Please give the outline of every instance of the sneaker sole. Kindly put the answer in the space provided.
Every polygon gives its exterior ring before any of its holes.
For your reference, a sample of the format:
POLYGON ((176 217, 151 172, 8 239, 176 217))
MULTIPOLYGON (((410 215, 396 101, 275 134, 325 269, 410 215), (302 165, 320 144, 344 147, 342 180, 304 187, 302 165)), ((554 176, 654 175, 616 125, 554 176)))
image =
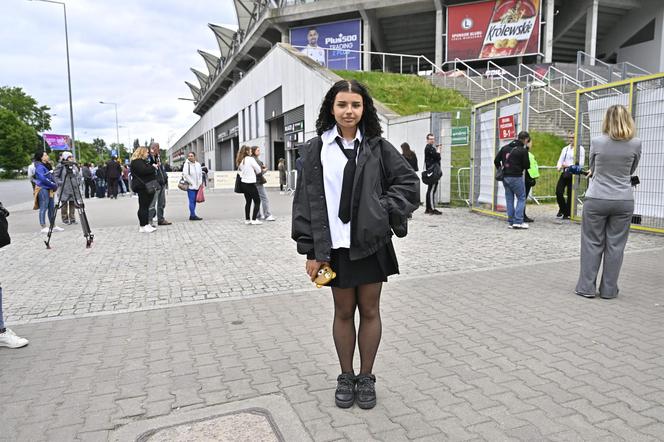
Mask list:
POLYGON ((371 409, 375 407, 376 405, 376 399, 373 400, 368 402, 360 402, 358 399, 357 403, 358 407, 362 409, 371 409))
POLYGON ((596 297, 596 295, 594 294, 589 294, 583 293, 576 291, 574 293, 579 296, 589 299, 592 299, 596 297))
POLYGON ((350 408, 353 404, 355 401, 355 399, 354 398, 348 401, 341 401, 335 397, 335 403, 337 407, 342 408, 350 408))

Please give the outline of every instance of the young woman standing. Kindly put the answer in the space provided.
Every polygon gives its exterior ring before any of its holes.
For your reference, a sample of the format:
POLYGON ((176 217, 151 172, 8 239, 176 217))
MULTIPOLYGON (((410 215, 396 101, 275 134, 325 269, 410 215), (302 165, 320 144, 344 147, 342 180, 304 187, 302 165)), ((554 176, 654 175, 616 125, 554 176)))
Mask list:
POLYGON ((390 218, 406 217, 416 208, 419 192, 419 179, 402 155, 381 136, 382 131, 373 101, 365 87, 356 80, 336 82, 325 96, 316 125, 318 136, 307 142, 300 151, 302 158, 302 171, 299 175, 293 204, 292 237, 297 243, 298 252, 307 255, 305 267, 308 275, 313 280, 321 266, 328 263, 338 276, 330 282, 334 301, 333 337, 341 369, 335 394, 335 404, 342 408, 348 408, 356 401, 361 408, 373 408, 376 404, 375 381, 373 366, 382 332, 379 304, 382 285, 389 275, 398 273, 398 265, 391 239, 390 218), (356 338, 359 344, 361 365, 359 375, 355 375, 353 366, 356 338), (355 327, 354 319, 356 308, 360 313, 359 332, 355 327))
POLYGON ((640 139, 635 137, 636 130, 634 121, 628 109, 621 105, 612 105, 607 109, 602 127, 603 134, 591 140, 589 162, 589 182, 583 205, 580 256, 580 271, 575 293, 586 298, 594 298, 598 292, 602 299, 612 299, 617 297, 619 293, 618 281, 634 209, 634 195, 630 181, 638 166, 641 157, 642 143, 640 139), (601 263, 603 268, 599 287, 597 287, 597 279, 601 263))
POLYGON ((139 233, 153 233, 156 229, 150 225, 148 219, 149 207, 155 192, 150 193, 147 189, 146 184, 156 179, 156 165, 150 165, 148 161, 148 149, 145 147, 139 147, 134 150, 131 159, 130 168, 132 180, 131 189, 138 194, 138 198, 139 206, 137 214, 139 221, 139 233))
POLYGON ((187 160, 183 166, 182 172, 184 180, 189 183, 189 187, 187 191, 190 215, 189 220, 195 221, 202 220, 202 218, 198 217, 195 212, 196 206, 196 198, 198 190, 203 184, 203 174, 201 164, 196 161, 196 156, 194 152, 188 152, 187 160))
POLYGON ((257 179, 257 175, 261 173, 261 168, 252 155, 252 149, 248 146, 242 146, 239 151, 236 160, 237 165, 241 180, 241 189, 245 198, 245 224, 259 225, 263 223, 257 219, 260 208, 260 196, 256 185, 257 179), (252 200, 254 204, 253 212, 250 219, 251 206, 252 200))

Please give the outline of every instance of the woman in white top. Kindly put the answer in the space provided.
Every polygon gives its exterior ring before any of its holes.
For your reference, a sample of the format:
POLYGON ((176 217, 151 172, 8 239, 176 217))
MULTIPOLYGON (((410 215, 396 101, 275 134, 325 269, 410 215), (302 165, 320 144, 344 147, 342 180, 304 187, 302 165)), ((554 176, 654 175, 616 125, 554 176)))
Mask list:
POLYGON ((196 206, 196 199, 197 193, 203 182, 203 175, 201 165, 196 160, 196 156, 194 152, 188 152, 187 160, 183 166, 182 172, 184 180, 189 183, 189 187, 187 191, 189 204, 189 209, 190 213, 189 220, 195 221, 202 220, 202 218, 198 217, 195 212, 196 206))
POLYGON ((260 208, 260 196, 256 185, 257 179, 257 175, 261 173, 261 168, 252 155, 252 151, 250 147, 246 146, 242 146, 239 151, 236 159, 236 163, 238 168, 241 180, 241 189, 245 198, 245 224, 259 225, 263 223, 257 219, 260 208), (254 205, 253 211, 250 219, 251 206, 252 200, 254 205))

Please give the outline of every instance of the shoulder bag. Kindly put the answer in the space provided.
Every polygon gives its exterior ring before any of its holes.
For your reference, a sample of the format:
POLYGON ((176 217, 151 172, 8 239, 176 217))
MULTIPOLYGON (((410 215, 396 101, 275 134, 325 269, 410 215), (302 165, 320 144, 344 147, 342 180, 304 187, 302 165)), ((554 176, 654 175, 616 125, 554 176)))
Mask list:
MULTIPOLYGON (((183 173, 178 183, 178 188, 183 191, 188 191, 189 189, 189 183, 184 177, 184 173, 183 173)), ((188 163, 187 165, 189 173, 190 175, 190 166, 188 163)))

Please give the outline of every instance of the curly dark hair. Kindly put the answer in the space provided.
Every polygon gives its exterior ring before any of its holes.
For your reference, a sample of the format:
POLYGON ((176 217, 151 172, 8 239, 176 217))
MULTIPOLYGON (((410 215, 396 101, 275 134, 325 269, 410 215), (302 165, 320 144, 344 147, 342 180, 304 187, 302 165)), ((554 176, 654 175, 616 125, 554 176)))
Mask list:
POLYGON ((335 83, 326 94, 321 105, 320 113, 316 123, 316 131, 319 136, 336 125, 336 121, 332 112, 334 101, 339 92, 349 92, 356 93, 362 96, 363 100, 363 114, 358 125, 364 137, 373 137, 382 135, 382 130, 373 101, 366 87, 355 80, 342 80, 335 83))

